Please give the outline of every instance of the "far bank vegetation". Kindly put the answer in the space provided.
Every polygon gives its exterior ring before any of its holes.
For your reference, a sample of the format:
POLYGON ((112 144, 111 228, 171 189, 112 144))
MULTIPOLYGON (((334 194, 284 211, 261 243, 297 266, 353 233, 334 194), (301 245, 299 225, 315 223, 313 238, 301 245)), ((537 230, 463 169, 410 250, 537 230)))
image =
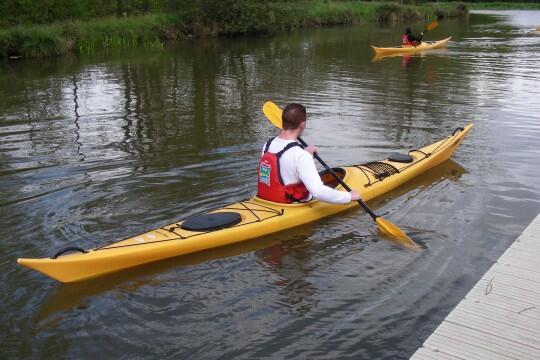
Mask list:
POLYGON ((341 25, 369 22, 395 22, 429 20, 463 16, 467 14, 467 6, 461 2, 430 3, 418 1, 382 2, 316 0, 307 1, 223 0, 118 0, 114 1, 98 0, 59 0, 48 2, 20 0, 5 0, 0 5, 0 57, 40 57, 61 55, 70 52, 86 53, 102 49, 110 49, 140 46, 162 47, 167 41, 204 36, 217 36, 274 32, 296 28, 341 25))

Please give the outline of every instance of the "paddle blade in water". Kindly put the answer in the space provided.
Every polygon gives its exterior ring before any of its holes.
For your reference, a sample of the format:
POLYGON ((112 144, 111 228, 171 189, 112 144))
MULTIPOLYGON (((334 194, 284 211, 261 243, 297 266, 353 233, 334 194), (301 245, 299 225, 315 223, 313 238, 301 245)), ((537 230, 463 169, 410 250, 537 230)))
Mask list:
POLYGON ((429 24, 425 29, 430 31, 436 28, 439 24, 437 21, 433 21, 433 22, 429 24))
POLYGON ((263 106, 263 112, 268 119, 269 120, 270 120, 273 125, 281 129, 282 129, 282 111, 277 105, 270 101, 267 101, 263 106))
POLYGON ((392 223, 384 219, 379 216, 375 219, 381 231, 388 236, 392 237, 394 239, 402 245, 408 248, 419 249, 419 245, 417 244, 411 239, 398 227, 392 223))

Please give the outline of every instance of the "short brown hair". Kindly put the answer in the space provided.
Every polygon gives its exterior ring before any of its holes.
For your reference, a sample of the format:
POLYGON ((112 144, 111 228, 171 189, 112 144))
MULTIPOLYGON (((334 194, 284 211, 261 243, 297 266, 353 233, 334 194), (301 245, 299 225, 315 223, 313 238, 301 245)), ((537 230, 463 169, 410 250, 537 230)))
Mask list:
POLYGON ((306 113, 306 109, 303 105, 296 103, 292 103, 287 105, 284 109, 282 113, 282 125, 284 130, 293 130, 298 128, 302 122, 306 121, 307 117, 306 113))

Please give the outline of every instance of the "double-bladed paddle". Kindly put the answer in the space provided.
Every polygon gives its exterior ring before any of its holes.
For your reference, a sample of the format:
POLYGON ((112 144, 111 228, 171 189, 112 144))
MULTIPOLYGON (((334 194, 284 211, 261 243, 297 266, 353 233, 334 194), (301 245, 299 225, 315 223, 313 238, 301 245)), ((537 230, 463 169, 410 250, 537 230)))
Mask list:
POLYGON ((439 24, 438 21, 435 20, 428 24, 424 30, 421 34, 421 39, 422 39, 425 32, 427 31, 431 31, 436 28, 439 24))
MULTIPOLYGON (((360 199, 357 201, 378 225, 380 230, 387 235, 392 237, 398 241, 401 244, 409 248, 413 248, 417 249, 420 247, 402 231, 399 227, 377 215, 360 199)), ((282 129, 282 110, 277 105, 270 101, 267 101, 263 107, 263 112, 269 121, 275 126, 282 129)), ((327 171, 334 176, 339 183, 345 190, 350 192, 351 188, 319 157, 317 153, 313 155, 327 171)), ((308 145, 299 137, 297 140, 305 147, 308 145)))

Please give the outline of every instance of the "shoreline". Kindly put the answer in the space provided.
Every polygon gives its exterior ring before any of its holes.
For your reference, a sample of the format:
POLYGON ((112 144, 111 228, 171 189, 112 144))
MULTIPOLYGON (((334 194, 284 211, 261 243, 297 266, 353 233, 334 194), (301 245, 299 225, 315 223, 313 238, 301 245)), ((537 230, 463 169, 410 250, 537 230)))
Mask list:
POLYGON ((173 13, 158 13, 125 17, 114 17, 85 21, 78 20, 48 24, 19 26, 0 29, 0 58, 26 58, 59 56, 71 53, 86 54, 103 49, 119 49, 142 46, 153 48, 162 48, 167 42, 202 37, 232 36, 246 34, 261 34, 277 32, 300 28, 311 28, 374 22, 387 23, 413 22, 466 16, 469 8, 463 3, 429 3, 415 6, 383 2, 366 2, 317 0, 308 2, 252 3, 229 7, 222 6, 216 11, 215 7, 191 9, 173 13))
POLYGON ((468 9, 471 10, 540 10, 540 3, 526 2, 516 3, 512 2, 493 2, 487 3, 479 2, 477 3, 467 3, 468 9))

